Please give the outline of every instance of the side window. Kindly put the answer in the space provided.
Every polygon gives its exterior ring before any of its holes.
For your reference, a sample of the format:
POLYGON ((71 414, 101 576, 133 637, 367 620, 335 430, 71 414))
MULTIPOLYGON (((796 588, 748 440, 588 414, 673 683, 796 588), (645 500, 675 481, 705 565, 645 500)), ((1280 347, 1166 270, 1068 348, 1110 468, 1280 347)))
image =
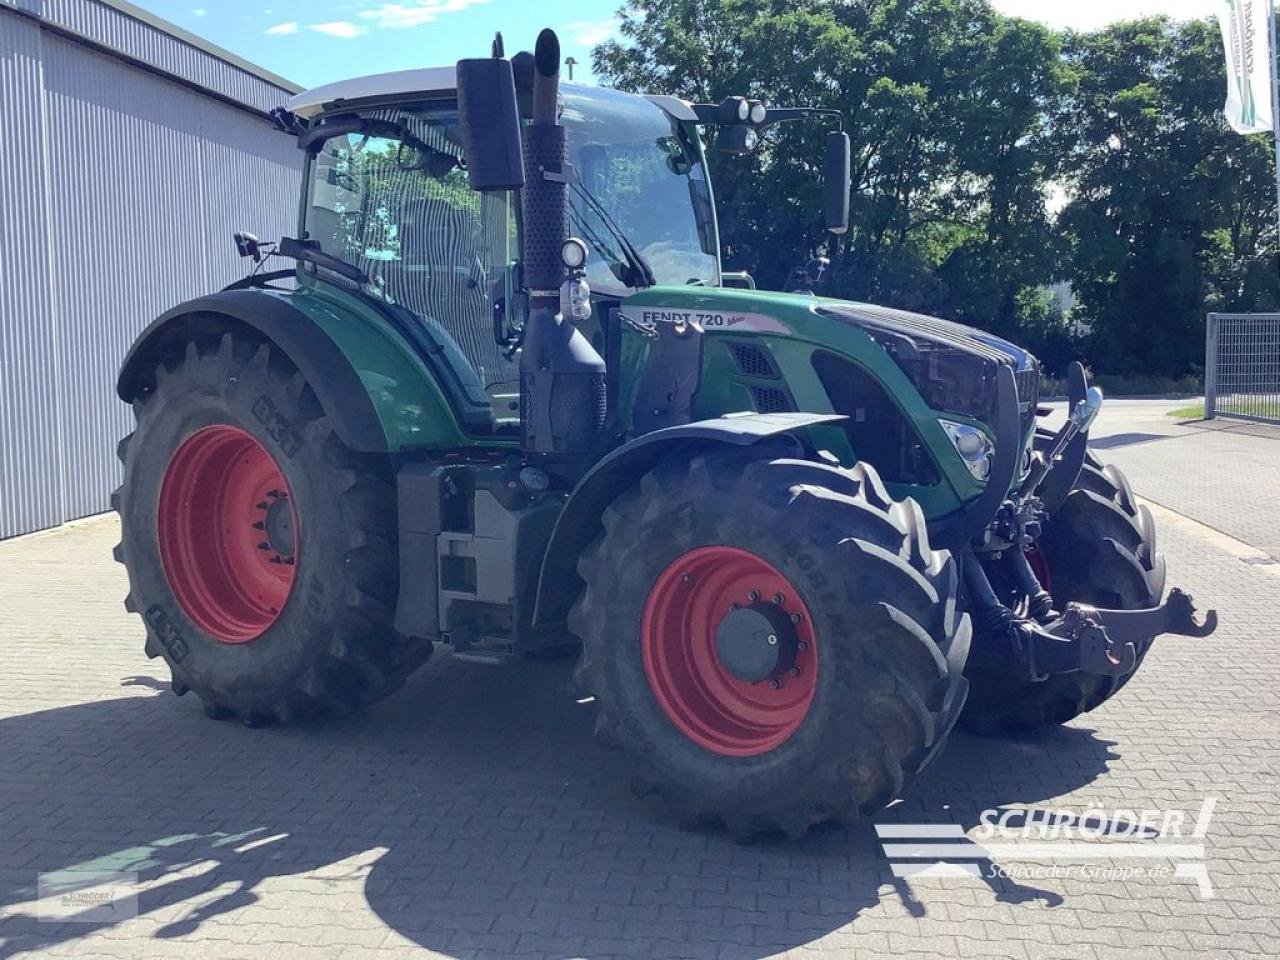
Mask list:
POLYGON ((481 388, 516 378, 514 367, 494 341, 492 319, 495 300, 506 295, 515 252, 513 207, 509 195, 482 195, 469 190, 453 114, 390 108, 369 116, 363 132, 338 135, 325 142, 315 157, 306 231, 326 252, 360 267, 370 278, 368 292, 405 308, 456 346, 481 388))

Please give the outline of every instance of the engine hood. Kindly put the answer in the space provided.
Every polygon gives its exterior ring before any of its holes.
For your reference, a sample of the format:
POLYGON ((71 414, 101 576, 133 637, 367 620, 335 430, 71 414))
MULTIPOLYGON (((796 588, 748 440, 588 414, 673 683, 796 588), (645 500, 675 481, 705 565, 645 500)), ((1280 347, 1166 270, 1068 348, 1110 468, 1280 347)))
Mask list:
POLYGON ((917 313, 868 304, 817 297, 811 295, 721 288, 677 287, 653 287, 636 294, 622 302, 622 316, 643 327, 666 322, 689 322, 711 333, 757 333, 823 339, 820 330, 822 321, 833 321, 866 330, 917 338, 957 348, 993 362, 1010 363, 1020 371, 1034 365, 1034 359, 1027 351, 999 337, 973 327, 917 313))
POLYGON ((1027 369, 1034 361, 1032 355, 1018 346, 987 332, 961 324, 925 315, 868 304, 828 300, 814 301, 814 313, 865 328, 909 336, 914 335, 938 343, 942 343, 982 355, 989 359, 1011 361, 1018 370, 1027 369))

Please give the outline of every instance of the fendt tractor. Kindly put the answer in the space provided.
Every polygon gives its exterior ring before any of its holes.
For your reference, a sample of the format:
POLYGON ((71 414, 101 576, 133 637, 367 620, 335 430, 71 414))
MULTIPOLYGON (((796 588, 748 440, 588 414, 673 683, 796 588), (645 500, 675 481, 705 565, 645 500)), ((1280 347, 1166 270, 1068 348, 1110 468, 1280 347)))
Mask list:
POLYGON ((826 124, 821 193, 827 229, 848 229, 851 150, 837 111, 731 97, 716 105, 559 82, 559 41, 544 30, 533 53, 493 56, 332 84, 297 95, 275 120, 298 141, 305 169, 298 238, 235 237, 253 272, 226 289, 171 309, 143 331, 124 362, 117 393, 136 412, 136 430, 120 444, 125 479, 116 496, 131 609, 145 621, 147 655, 168 661, 175 693, 195 692, 210 715, 255 725, 356 709, 392 692, 435 651, 516 670, 533 655, 577 651, 581 697, 594 700, 597 735, 629 754, 639 787, 663 794, 682 816, 721 821, 737 836, 783 831, 884 808, 941 749, 954 725, 1002 733, 1063 723, 1111 698, 1135 672, 1157 634, 1207 635, 1217 622, 1175 589, 1167 598, 1151 517, 1119 472, 1085 452, 1103 396, 1074 365, 1068 418, 1058 430, 1038 429, 1040 367, 1027 351, 974 328, 884 307, 757 289, 750 275, 723 271, 706 149, 745 153, 776 123, 826 124))

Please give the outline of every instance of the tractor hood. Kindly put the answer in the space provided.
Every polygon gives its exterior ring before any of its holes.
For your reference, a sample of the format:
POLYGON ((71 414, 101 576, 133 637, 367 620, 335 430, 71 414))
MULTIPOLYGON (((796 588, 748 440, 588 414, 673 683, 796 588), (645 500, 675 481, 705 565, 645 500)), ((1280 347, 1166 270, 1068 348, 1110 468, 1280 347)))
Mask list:
POLYGON ((1019 371, 1029 366, 1034 360, 1027 351, 1001 338, 969 326, 916 313, 866 304, 827 300, 814 300, 812 308, 815 313, 873 331, 917 337, 986 355, 994 359, 1011 360, 1019 371))
POLYGON ((991 360, 1012 364, 1016 370, 1026 370, 1036 362, 1030 353, 1004 339, 966 325, 903 310, 801 294, 721 288, 675 287, 651 287, 623 301, 622 317, 643 327, 665 322, 697 324, 709 333, 723 332, 772 334, 825 342, 832 322, 861 329, 883 344, 886 338, 901 337, 953 348, 991 360))
MULTIPOLYGON (((1038 401, 1039 367, 1034 357, 1016 345, 972 327, 906 311, 807 295, 723 288, 685 287, 650 287, 624 300, 619 313, 630 326, 653 333, 665 324, 689 324, 706 331, 708 341, 725 338, 730 355, 744 336, 774 341, 767 349, 776 358, 798 357, 797 365, 782 373, 791 393, 775 390, 754 399, 757 410, 795 409, 823 412, 830 390, 806 391, 804 383, 814 380, 813 356, 819 351, 845 359, 871 375, 915 417, 925 432, 935 429, 938 416, 973 421, 993 432, 997 418, 999 367, 1009 367, 1016 378, 1018 414, 1024 437, 1031 433, 1038 401)), ((727 396, 720 401, 729 407, 740 401, 727 396)))

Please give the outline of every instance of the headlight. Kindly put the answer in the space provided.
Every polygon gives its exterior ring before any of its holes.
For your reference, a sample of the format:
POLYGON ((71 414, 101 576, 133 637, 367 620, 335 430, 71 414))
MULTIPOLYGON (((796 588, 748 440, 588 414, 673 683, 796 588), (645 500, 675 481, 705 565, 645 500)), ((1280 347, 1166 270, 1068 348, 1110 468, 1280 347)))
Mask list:
POLYGON ((982 430, 966 424, 940 419, 939 423, 947 434, 957 452, 974 478, 984 483, 989 478, 994 461, 995 453, 994 443, 982 430))

